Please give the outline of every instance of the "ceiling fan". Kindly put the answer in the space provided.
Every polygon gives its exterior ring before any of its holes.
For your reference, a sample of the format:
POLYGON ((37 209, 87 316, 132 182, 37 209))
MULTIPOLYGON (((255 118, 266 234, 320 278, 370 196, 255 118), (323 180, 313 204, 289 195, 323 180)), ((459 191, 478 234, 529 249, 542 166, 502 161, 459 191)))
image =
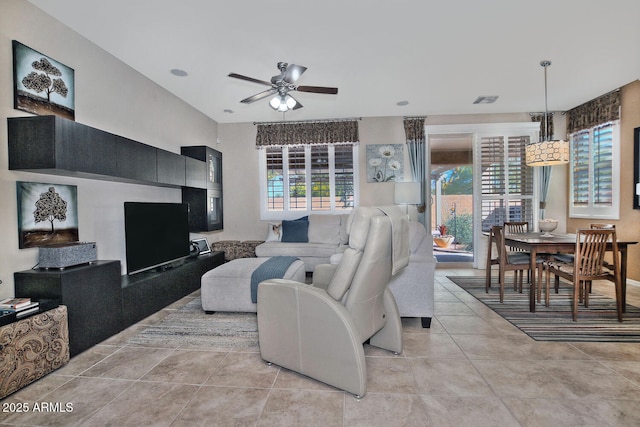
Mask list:
POLYGON ((338 94, 338 88, 329 87, 296 85, 295 83, 302 74, 306 71, 306 67, 283 62, 279 62, 277 66, 281 73, 272 77, 270 82, 265 81, 249 77, 234 73, 229 73, 229 77, 235 78, 268 86, 271 88, 239 101, 248 104, 268 97, 274 95, 269 104, 273 108, 278 111, 285 112, 291 109, 295 110, 304 107, 288 93, 291 91, 308 92, 326 94, 338 94))

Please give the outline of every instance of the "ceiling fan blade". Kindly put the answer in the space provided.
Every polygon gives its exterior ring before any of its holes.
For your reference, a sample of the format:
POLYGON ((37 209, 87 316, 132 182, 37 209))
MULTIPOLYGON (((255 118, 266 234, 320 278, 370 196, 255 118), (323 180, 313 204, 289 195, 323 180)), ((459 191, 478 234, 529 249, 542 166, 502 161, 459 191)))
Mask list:
POLYGON ((271 86, 271 83, 261 80, 234 73, 231 73, 227 76, 230 77, 235 78, 260 84, 271 86))
POLYGON ((306 71, 306 67, 293 64, 289 64, 286 69, 283 75, 283 80, 288 83, 293 83, 306 71))
POLYGON ((331 87, 309 86, 297 86, 296 89, 297 91, 304 92, 320 93, 325 94, 337 94, 338 92, 338 88, 331 87))
POLYGON ((244 99, 239 102, 244 103, 252 103, 256 101, 260 100, 275 94, 277 93, 277 89, 273 88, 272 88, 249 97, 244 99))
POLYGON ((294 98, 289 94, 289 96, 297 103, 293 106, 292 110, 296 110, 303 107, 303 105, 294 98))

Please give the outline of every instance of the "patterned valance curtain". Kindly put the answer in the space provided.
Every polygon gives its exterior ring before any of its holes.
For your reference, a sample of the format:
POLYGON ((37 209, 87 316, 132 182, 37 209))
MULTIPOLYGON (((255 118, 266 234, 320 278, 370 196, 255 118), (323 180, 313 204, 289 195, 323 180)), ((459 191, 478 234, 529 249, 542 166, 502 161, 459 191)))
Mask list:
MULTIPOLYGON (((539 180, 540 178, 540 190, 539 213, 539 219, 545 219, 546 200, 548 196, 552 167, 550 166, 542 166, 540 169, 539 180)), ((539 141, 548 140, 552 140, 554 132, 553 121, 553 113, 547 113, 547 125, 546 134, 544 127, 545 118, 544 113, 531 113, 531 118, 532 122, 540 122, 540 130, 539 141)))
POLYGON ((404 118, 404 126, 407 146, 412 175, 414 182, 421 182, 421 188, 420 205, 418 206, 419 218, 419 222, 424 224, 425 198, 425 170, 425 147, 426 143, 424 129, 425 117, 419 117, 417 118, 404 118))
POLYGON ((553 117, 553 113, 547 113, 547 129, 545 134, 544 124, 545 120, 544 119, 544 113, 530 113, 532 123, 533 122, 540 122, 540 128, 539 141, 543 141, 546 136, 547 141, 553 139, 554 132, 553 117))
POLYGON ((355 144, 359 143, 358 124, 357 120, 346 120, 342 121, 324 121, 257 124, 256 148, 260 148, 268 146, 299 145, 306 144, 355 144))
POLYGON ((585 129, 591 128, 600 124, 618 120, 620 116, 620 90, 618 89, 574 108, 568 111, 567 128, 567 133, 570 134, 585 129))

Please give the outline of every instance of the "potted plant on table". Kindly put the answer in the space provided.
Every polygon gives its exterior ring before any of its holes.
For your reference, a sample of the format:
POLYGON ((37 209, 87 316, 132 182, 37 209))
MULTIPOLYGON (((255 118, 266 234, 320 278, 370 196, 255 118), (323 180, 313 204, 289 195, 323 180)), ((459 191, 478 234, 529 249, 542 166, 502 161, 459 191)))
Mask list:
POLYGON ((440 234, 439 236, 434 236, 434 241, 438 247, 445 248, 450 246, 454 239, 454 236, 447 234, 447 229, 446 225, 442 224, 437 226, 438 230, 440 234))

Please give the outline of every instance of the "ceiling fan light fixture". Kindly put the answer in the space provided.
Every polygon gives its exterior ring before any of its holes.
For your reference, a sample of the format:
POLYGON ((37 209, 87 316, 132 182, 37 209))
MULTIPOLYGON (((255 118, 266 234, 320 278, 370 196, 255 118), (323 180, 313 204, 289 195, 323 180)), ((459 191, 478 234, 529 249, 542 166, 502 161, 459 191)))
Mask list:
POLYGON ((295 107, 296 103, 296 102, 291 96, 287 95, 286 95, 284 99, 284 101, 288 109, 292 109, 295 107))
POLYGON ((304 106, 291 96, 288 95, 289 91, 295 91, 324 94, 337 94, 339 89, 334 87, 312 86, 299 86, 294 83, 304 72, 307 68, 302 66, 281 62, 277 64, 281 74, 272 77, 270 82, 249 77, 235 73, 229 73, 228 77, 236 78, 242 80, 260 84, 271 88, 241 100, 240 102, 246 104, 272 97, 269 102, 270 107, 277 111, 283 112, 300 109, 304 106))
POLYGON ((276 110, 281 112, 285 112, 295 107, 297 102, 289 95, 275 95, 269 103, 272 108, 276 110))
POLYGON ((281 100, 279 95, 276 95, 271 99, 269 103, 272 108, 276 110, 278 110, 281 104, 281 100))

